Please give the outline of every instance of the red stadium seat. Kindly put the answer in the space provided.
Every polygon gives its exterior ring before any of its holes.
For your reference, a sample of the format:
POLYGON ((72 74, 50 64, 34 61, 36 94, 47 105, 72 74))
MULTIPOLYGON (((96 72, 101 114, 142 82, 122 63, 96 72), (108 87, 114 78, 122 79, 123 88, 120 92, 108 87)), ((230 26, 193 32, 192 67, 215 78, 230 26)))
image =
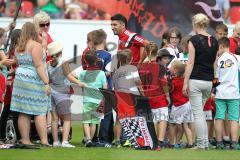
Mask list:
POLYGON ((230 17, 231 23, 235 24, 237 21, 240 21, 240 6, 233 6, 232 8, 231 6, 230 13, 230 17))
POLYGON ((31 17, 34 16, 34 7, 32 2, 27 1, 23 1, 22 4, 21 9, 23 16, 27 17, 31 17))

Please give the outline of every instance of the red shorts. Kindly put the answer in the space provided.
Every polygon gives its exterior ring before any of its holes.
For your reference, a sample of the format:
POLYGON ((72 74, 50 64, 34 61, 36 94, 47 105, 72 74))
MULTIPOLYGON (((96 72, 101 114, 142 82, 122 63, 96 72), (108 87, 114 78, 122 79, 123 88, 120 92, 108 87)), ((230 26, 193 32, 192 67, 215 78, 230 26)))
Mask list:
POLYGON ((1 72, 0 75, 0 103, 2 103, 4 99, 4 96, 6 88, 6 80, 3 74, 1 72))

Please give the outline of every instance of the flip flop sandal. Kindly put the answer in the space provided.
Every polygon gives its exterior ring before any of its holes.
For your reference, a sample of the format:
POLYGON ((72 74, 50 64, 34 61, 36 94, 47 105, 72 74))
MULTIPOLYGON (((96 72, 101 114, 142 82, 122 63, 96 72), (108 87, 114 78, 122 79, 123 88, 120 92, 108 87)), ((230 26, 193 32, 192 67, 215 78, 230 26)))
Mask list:
POLYGON ((20 144, 16 144, 15 147, 15 148, 20 149, 41 149, 35 145, 29 144, 24 144, 18 143, 20 144))
POLYGON ((52 147, 52 145, 48 144, 40 144, 40 147, 52 147))

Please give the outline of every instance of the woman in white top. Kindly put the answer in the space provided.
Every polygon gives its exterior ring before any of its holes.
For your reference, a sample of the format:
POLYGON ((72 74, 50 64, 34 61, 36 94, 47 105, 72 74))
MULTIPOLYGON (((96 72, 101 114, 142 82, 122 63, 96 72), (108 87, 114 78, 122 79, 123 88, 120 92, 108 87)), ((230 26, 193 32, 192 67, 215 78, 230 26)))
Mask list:
MULTIPOLYGON (((168 32, 167 38, 168 46, 166 49, 168 50, 170 54, 174 56, 174 59, 170 62, 172 62, 177 59, 179 58, 179 53, 178 46, 182 38, 180 30, 176 27, 172 27, 174 28, 170 28, 168 32)), ((171 65, 171 63, 170 63, 168 67, 172 66, 171 65)))

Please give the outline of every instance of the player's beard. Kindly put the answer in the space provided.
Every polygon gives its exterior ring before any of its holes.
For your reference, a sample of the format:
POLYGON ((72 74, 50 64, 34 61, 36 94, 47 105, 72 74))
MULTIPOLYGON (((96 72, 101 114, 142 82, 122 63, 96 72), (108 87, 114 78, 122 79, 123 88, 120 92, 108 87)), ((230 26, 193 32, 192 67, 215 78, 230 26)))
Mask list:
POLYGON ((116 30, 112 30, 114 34, 114 35, 118 35, 118 32, 116 30))

